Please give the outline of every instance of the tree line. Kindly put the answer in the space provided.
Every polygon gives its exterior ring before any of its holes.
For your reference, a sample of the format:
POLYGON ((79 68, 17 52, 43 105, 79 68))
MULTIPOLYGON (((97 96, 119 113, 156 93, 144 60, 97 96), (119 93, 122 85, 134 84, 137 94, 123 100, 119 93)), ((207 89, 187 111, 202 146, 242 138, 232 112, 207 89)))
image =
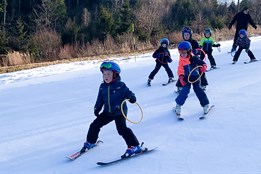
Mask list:
POLYGON ((108 54, 126 52, 148 49, 157 45, 160 38, 180 31, 183 26, 190 26, 196 34, 203 31, 205 27, 211 27, 213 30, 226 28, 231 20, 238 10, 246 6, 250 8, 250 14, 256 23, 260 25, 261 19, 261 4, 260 0, 242 0, 238 6, 234 1, 230 2, 220 2, 217 0, 0 0, 0 20, 1 24, 0 33, 0 54, 6 54, 13 51, 29 54, 30 58, 29 62, 38 62, 54 60, 70 57, 95 56, 102 54, 108 54))

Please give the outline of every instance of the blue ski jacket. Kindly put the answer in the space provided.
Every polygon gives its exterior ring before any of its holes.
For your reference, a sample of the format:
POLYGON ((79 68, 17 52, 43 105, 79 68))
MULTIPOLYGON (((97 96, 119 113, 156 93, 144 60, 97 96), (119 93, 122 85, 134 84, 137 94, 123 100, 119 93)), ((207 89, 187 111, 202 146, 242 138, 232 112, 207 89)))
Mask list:
MULTIPOLYGON (((129 89, 125 84, 125 83, 121 81, 120 76, 116 79, 116 80, 108 84, 104 82, 100 85, 100 86, 96 103, 94 107, 94 109, 100 112, 102 108, 104 113, 116 116, 122 115, 121 108, 121 103, 126 99, 130 99, 131 97, 135 97, 136 100, 135 94, 131 91, 129 89)), ((127 106, 125 102, 123 106, 123 111, 126 116, 127 114, 127 106)))

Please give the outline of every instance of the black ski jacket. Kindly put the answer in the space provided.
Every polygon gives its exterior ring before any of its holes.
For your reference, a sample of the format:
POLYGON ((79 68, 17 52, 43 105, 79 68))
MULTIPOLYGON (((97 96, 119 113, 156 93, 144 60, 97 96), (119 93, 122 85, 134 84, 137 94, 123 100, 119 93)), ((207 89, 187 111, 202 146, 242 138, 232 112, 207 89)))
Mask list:
POLYGON ((256 29, 257 26, 256 25, 253 21, 249 13, 247 14, 246 14, 242 11, 238 13, 237 13, 232 20, 229 25, 229 30, 235 22, 237 22, 236 26, 236 30, 238 31, 242 29, 243 29, 247 30, 248 26, 248 23, 252 25, 252 27, 256 29))

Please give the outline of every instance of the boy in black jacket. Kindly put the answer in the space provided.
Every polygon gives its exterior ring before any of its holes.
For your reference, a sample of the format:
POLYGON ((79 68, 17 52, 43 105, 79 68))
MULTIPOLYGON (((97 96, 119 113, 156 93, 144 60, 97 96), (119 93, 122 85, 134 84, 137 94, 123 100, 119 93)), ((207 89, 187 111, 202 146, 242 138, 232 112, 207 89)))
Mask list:
POLYGON ((250 42, 251 42, 249 38, 247 36, 247 31, 243 29, 241 29, 238 34, 239 34, 239 36, 236 41, 233 47, 233 50, 236 50, 237 45, 239 47, 235 54, 233 59, 233 63, 231 64, 235 64, 237 62, 240 55, 243 49, 245 49, 245 51, 248 55, 250 58, 250 62, 252 62, 257 61, 255 57, 252 52, 251 52, 249 48, 250 48, 250 42))
POLYGON ((154 77, 160 69, 162 65, 164 67, 167 73, 169 78, 168 83, 174 82, 174 76, 172 71, 168 65, 168 63, 171 63, 172 61, 170 54, 170 52, 168 50, 169 40, 166 38, 164 38, 160 40, 160 46, 153 54, 153 58, 157 59, 156 60, 156 65, 154 69, 150 74, 148 78, 148 83, 147 81, 148 86, 151 86, 151 80, 155 79, 154 78, 154 77))

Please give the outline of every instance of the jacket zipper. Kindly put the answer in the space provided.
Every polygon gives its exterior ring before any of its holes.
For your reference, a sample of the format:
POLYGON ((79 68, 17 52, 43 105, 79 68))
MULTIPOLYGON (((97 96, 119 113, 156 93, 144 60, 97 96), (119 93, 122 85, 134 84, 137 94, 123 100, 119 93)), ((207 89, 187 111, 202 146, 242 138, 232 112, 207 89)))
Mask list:
POLYGON ((109 112, 111 113, 110 99, 110 84, 108 87, 108 102, 109 112))

